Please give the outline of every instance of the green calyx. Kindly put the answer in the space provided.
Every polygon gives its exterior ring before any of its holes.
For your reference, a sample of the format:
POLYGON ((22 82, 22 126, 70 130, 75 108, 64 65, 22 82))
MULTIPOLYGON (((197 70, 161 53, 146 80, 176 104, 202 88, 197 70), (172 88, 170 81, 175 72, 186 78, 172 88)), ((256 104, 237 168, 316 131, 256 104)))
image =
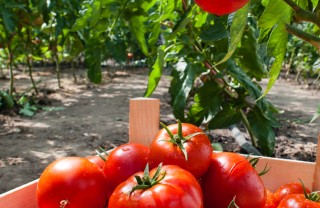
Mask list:
POLYGON ((302 187, 304 192, 305 198, 311 201, 318 202, 320 202, 320 198, 319 191, 312 192, 308 194, 306 190, 305 186, 302 180, 300 179, 299 179, 302 185, 302 187))
POLYGON ((178 146, 184 155, 186 162, 188 159, 188 155, 186 150, 184 146, 182 145, 185 143, 190 139, 195 136, 202 134, 205 134, 202 132, 198 132, 185 136, 183 136, 182 131, 182 125, 180 121, 181 120, 177 120, 178 124, 178 129, 177 134, 173 134, 168 128, 168 127, 161 122, 160 123, 160 124, 166 131, 169 135, 170 136, 170 140, 167 141, 170 142, 178 146))
POLYGON ((149 166, 147 163, 146 168, 145 168, 143 177, 138 176, 134 176, 137 182, 137 185, 133 187, 131 191, 130 190, 129 195, 135 191, 136 190, 144 190, 149 188, 157 184, 165 177, 166 173, 167 172, 161 172, 162 164, 161 162, 158 167, 155 173, 151 179, 150 175, 149 166))

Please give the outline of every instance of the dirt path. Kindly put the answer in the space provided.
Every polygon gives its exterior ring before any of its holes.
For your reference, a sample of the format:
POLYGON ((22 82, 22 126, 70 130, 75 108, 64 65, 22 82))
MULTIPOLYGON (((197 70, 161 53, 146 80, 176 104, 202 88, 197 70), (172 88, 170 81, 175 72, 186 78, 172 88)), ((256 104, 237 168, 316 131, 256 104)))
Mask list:
MULTIPOLYGON (((104 73, 105 82, 99 86, 90 84, 83 80, 78 81, 82 84, 73 85, 71 76, 64 74, 62 85, 65 88, 58 91, 56 81, 50 74, 41 83, 41 89, 49 89, 44 92, 45 102, 50 101, 52 106, 57 107, 51 111, 42 111, 31 118, 12 116, 0 115, 0 193, 4 192, 38 178, 43 170, 51 161, 64 156, 82 156, 93 155, 98 146, 109 148, 127 142, 128 134, 128 117, 129 99, 142 96, 145 90, 147 81, 146 70, 137 70, 131 69, 130 73, 125 71, 119 71, 111 77, 104 73)), ((283 109, 283 126, 278 131, 278 137, 279 143, 276 156, 282 157, 291 156, 296 152, 302 152, 300 148, 303 147, 307 154, 295 157, 309 160, 313 160, 316 146, 314 143, 320 128, 319 121, 310 125, 306 122, 312 117, 316 105, 320 104, 318 92, 302 90, 299 86, 293 86, 284 81, 279 81, 268 96, 275 104, 283 109)), ((169 98, 167 94, 169 81, 168 77, 164 76, 153 96, 161 100, 160 120, 174 121, 168 102, 169 98)), ((17 87, 30 86, 27 77, 21 76, 17 78, 17 87)), ((228 142, 232 142, 227 131, 216 132, 228 142)), ((8 80, 0 80, 0 89, 7 85, 8 80)))

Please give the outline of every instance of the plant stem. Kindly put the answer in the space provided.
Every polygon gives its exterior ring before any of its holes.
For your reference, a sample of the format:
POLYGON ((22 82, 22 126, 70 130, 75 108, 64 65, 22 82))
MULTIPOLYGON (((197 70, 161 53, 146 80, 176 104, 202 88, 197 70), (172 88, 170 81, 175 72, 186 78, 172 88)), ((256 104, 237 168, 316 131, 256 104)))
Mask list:
POLYGON ((285 24, 287 32, 298 37, 299 38, 309 43, 315 47, 318 51, 319 53, 320 51, 320 38, 317 37, 305 32, 298 29, 288 24, 285 24))
POLYGON ((242 119, 242 121, 250 136, 252 144, 254 147, 258 147, 257 140, 258 139, 254 136, 252 131, 251 128, 250 124, 246 116, 243 111, 244 110, 240 110, 241 115, 242 119))
POLYGON ((320 26, 320 14, 315 13, 302 9, 301 7, 291 0, 282 0, 285 2, 296 12, 295 16, 298 21, 300 22, 305 21, 310 22, 316 24, 319 28, 320 26))
POLYGON ((10 83, 9 94, 12 98, 13 95, 14 87, 14 81, 13 66, 13 56, 11 48, 11 44, 10 42, 12 41, 9 41, 9 43, 7 45, 9 56, 9 62, 10 78, 10 83))
MULTIPOLYGON (((28 67, 29 71, 28 69, 30 79, 32 83, 33 88, 36 94, 38 94, 38 90, 36 86, 35 82, 33 78, 32 72, 33 70, 32 71, 31 57, 30 57, 29 56, 28 54, 27 57, 27 63, 28 67)), ((31 54, 30 55, 31 56, 31 54)))
POLYGON ((26 55, 27 57, 27 61, 29 76, 32 83, 33 88, 36 94, 38 94, 38 90, 36 86, 35 82, 33 78, 32 71, 33 71, 32 66, 31 59, 32 61, 32 55, 33 49, 32 45, 30 48, 31 41, 31 37, 29 28, 28 30, 27 28, 27 50, 29 47, 30 51, 30 54, 27 53, 26 55))

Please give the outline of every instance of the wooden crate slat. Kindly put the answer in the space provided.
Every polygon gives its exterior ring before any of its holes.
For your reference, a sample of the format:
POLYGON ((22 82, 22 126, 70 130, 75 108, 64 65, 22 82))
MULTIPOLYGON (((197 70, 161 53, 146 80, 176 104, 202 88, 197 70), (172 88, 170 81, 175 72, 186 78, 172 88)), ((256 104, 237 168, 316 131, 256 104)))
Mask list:
POLYGON ((266 164, 270 169, 268 173, 262 176, 262 179, 269 190, 274 191, 282 184, 290 182, 300 182, 299 179, 300 179, 304 182, 305 186, 312 190, 313 186, 313 177, 315 170, 315 163, 311 162, 307 162, 294 160, 281 159, 265 157, 261 157, 257 165, 257 172, 262 171, 266 164))
POLYGON ((3 208, 37 208, 36 193, 36 189, 38 180, 36 180, 19 187, 4 193, 0 195, 0 207, 3 208))

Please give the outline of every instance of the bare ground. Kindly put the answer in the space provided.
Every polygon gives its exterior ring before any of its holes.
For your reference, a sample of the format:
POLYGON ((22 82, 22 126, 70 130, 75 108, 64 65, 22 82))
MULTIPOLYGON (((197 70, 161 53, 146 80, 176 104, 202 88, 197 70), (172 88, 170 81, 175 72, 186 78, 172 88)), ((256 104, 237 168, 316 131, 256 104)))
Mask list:
MULTIPOLYGON (((147 69, 128 69, 115 71, 109 70, 104 71, 104 82, 100 85, 95 85, 87 82, 84 74, 78 77, 78 83, 74 85, 71 73, 63 73, 62 80, 62 89, 58 88, 54 73, 35 72, 35 80, 42 79, 41 83, 39 84, 41 103, 55 108, 41 110, 32 118, 19 116, 15 114, 0 113, 0 193, 7 191, 38 178, 45 167, 55 159, 67 156, 85 156, 95 154, 95 150, 100 146, 110 149, 128 141, 128 119, 129 99, 143 96, 147 82, 147 69)), ((309 122, 315 111, 316 107, 320 102, 319 91, 306 89, 302 86, 280 79, 270 92, 268 98, 284 112, 279 116, 281 127, 276 131, 277 135, 276 157, 311 161, 315 160, 317 136, 320 131, 319 126, 319 120, 311 124, 309 122)), ((169 103, 168 89, 169 77, 165 76, 152 96, 161 100, 160 113, 160 119, 166 123, 172 123, 174 120, 169 103)), ((227 151, 240 151, 229 130, 223 129, 210 132, 215 142, 220 142, 227 151)), ((31 86, 28 76, 17 72, 16 81, 17 90, 26 89, 31 86)), ((9 80, 0 80, 0 89, 8 88, 9 80)), ((265 85, 266 81, 261 84, 265 85)))

